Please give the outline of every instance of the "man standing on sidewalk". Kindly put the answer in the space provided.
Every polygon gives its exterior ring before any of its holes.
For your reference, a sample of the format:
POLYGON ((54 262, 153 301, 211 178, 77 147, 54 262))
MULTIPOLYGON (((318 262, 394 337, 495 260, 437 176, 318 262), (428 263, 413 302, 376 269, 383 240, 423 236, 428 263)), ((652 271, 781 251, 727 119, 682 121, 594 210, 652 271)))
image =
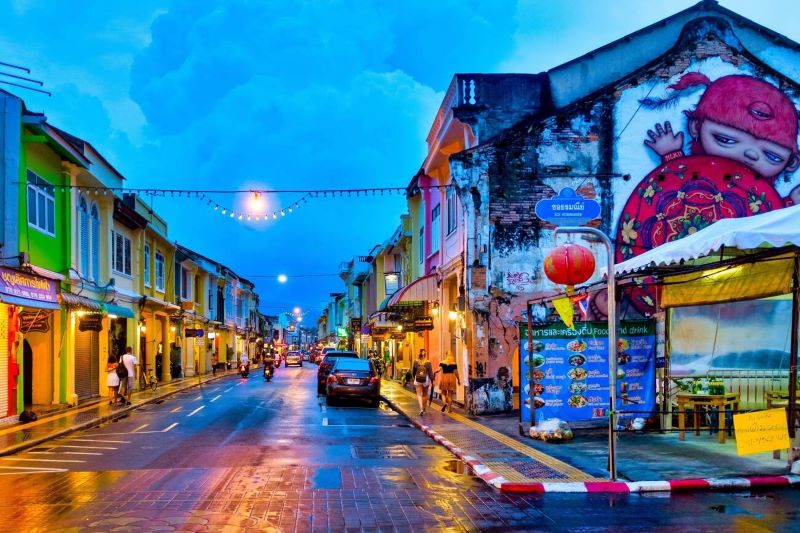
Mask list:
POLYGON ((124 365, 128 372, 128 377, 120 382, 120 395, 124 402, 125 400, 129 406, 131 403, 131 397, 136 375, 135 370, 136 366, 138 366, 138 359, 132 354, 132 349, 129 345, 126 349, 126 353, 122 357, 120 363, 124 365))

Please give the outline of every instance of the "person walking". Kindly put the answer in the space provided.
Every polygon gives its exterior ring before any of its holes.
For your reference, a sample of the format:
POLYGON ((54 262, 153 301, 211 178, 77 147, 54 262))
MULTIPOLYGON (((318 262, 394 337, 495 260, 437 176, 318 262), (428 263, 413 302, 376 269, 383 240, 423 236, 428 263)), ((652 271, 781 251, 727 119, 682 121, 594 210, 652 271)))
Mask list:
POLYGON ((452 354, 448 351, 443 361, 440 365, 441 376, 440 381, 440 391, 442 394, 442 401, 443 403, 441 411, 445 411, 452 412, 452 407, 453 395, 460 383, 456 361, 452 354))
POLYGON ((126 349, 126 353, 120 358, 120 364, 123 364, 127 370, 127 379, 121 380, 120 387, 120 396, 122 397, 123 403, 131 404, 131 398, 135 380, 135 370, 139 360, 132 354, 132 349, 129 345, 126 349))
POLYGON ((218 356, 216 352, 213 352, 211 358, 212 375, 216 375, 216 373, 218 362, 218 356))
POLYGON ((420 409, 420 416, 424 415, 429 401, 428 392, 433 383, 433 373, 431 365, 427 358, 425 350, 421 348, 418 358, 414 363, 412 370, 414 384, 420 409))
POLYGON ((107 361, 107 365, 106 369, 107 375, 107 381, 109 405, 114 405, 117 403, 118 393, 118 388, 120 384, 120 380, 116 373, 116 369, 118 365, 117 359, 113 354, 109 354, 107 361))

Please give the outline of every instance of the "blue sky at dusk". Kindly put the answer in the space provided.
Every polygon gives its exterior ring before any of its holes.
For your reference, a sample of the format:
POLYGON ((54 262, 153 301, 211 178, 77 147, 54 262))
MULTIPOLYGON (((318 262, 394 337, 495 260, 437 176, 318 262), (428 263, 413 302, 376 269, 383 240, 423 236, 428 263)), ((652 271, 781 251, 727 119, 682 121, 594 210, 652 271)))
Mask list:
MULTIPOLYGON (((215 189, 295 189, 405 186, 420 166, 426 151, 425 138, 454 72, 541 72, 696 3, 688 1, 660 2, 625 1, 593 2, 427 0, 387 1, 185 1, 139 0, 135 2, 14 0, 0 7, 0 61, 24 65, 54 94, 50 98, 1 86, 23 97, 31 110, 45 112, 52 123, 93 143, 126 177, 130 187, 215 189)), ((314 319, 330 293, 343 288, 337 276, 292 277, 298 275, 336 274, 339 262, 364 254, 395 231, 406 204, 400 195, 369 198, 314 199, 292 214, 274 222, 248 224, 224 218, 197 199, 155 199, 154 207, 168 222, 171 239, 224 263, 256 283, 264 312, 274 313, 300 306, 314 319), (268 277, 280 273, 290 276, 285 286, 268 277)), ((722 1, 723 5, 800 42, 793 2, 722 1)), ((268 211, 294 203, 300 195, 286 194, 267 198, 268 211)), ((242 208, 247 197, 214 196, 218 203, 242 208)))

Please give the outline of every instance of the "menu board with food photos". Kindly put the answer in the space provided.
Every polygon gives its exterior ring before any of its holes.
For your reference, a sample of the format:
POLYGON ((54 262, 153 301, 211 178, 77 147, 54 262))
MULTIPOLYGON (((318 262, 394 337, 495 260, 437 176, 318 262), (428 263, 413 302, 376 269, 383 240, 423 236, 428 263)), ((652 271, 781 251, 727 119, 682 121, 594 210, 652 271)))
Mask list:
MULTIPOLYGON (((527 338, 528 324, 520 324, 521 421, 531 421, 531 405, 535 410, 535 420, 557 418, 567 421, 580 421, 606 418, 609 405, 609 373, 607 322, 576 322, 574 331, 561 323, 532 326, 530 351, 527 338)), ((621 414, 621 419, 644 417, 655 408, 655 325, 653 320, 621 322, 618 335, 617 365, 617 410, 638 413, 621 414)))

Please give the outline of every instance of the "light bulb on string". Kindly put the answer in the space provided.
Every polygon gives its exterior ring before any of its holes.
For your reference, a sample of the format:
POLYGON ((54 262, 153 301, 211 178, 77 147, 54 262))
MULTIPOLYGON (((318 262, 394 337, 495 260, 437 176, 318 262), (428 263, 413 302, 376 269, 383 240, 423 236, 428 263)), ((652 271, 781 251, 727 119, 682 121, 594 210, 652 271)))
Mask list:
POLYGON ((225 215, 227 211, 226 208, 222 208, 221 214, 224 216, 225 215))
POLYGON ((291 213, 293 209, 290 205, 288 208, 288 212, 290 212, 291 213))
POLYGON ((251 215, 248 214, 247 216, 247 220, 250 221, 251 221, 251 215))
POLYGON ((277 219, 277 215, 274 211, 272 214, 272 218, 275 219, 277 219))
MULTIPOLYGON (((216 211, 219 209, 219 205, 217 205, 215 204, 213 209, 216 211)), ((211 203, 210 199, 209 202, 210 203, 211 203)))
MULTIPOLYGON (((260 220, 260 216, 257 215, 255 218, 256 221, 259 221, 260 220)), ((266 216, 265 219, 266 221, 266 216)))
POLYGON ((231 211, 230 214, 230 218, 234 218, 235 216, 235 212, 231 211))
POLYGON ((286 215, 284 214, 286 214, 284 210, 281 210, 281 215, 282 217, 286 215))
MULTIPOLYGON (((241 221, 243 219, 243 215, 240 213, 237 218, 241 221)), ((248 219, 249 221, 249 217, 248 215, 248 219)))

